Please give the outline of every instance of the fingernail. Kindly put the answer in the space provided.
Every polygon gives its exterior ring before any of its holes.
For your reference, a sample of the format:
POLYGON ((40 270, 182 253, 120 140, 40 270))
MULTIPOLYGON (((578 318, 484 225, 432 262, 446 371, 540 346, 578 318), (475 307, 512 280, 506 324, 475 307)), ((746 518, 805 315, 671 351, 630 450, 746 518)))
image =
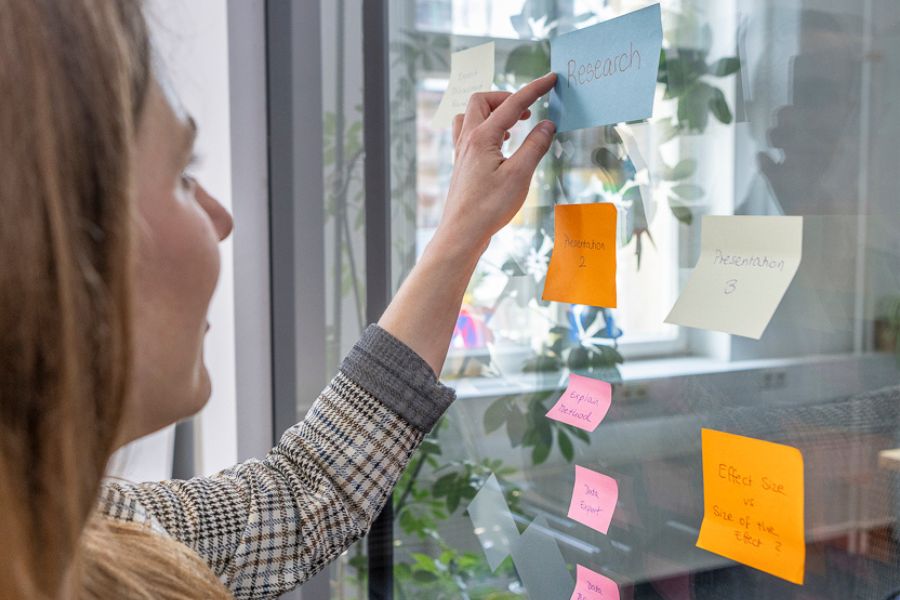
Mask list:
POLYGON ((541 130, 543 132, 550 135, 554 134, 556 127, 552 121, 548 120, 544 120, 537 125, 541 130))
POLYGON ((551 71, 552 72, 549 72, 542 77, 542 79, 550 78, 551 76, 555 75, 555 72, 551 71))

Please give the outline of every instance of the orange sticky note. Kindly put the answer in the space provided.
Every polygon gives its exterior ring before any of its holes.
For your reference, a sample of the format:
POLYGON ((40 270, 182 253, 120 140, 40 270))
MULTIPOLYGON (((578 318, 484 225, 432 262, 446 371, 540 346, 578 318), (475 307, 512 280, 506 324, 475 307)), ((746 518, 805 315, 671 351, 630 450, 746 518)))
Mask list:
POLYGON ((589 569, 580 565, 576 565, 577 583, 570 600, 619 600, 620 596, 617 584, 612 580, 589 569))
POLYGON ((555 209, 555 242, 542 297, 544 300, 610 308, 617 307, 616 278, 616 242, 617 208, 611 203, 597 203, 593 204, 557 205, 555 209))
POLYGON ((704 490, 704 516, 697 544, 701 548, 800 585, 804 582, 805 551, 804 528, 804 475, 802 454, 797 448, 708 429, 702 429, 702 459, 704 490))

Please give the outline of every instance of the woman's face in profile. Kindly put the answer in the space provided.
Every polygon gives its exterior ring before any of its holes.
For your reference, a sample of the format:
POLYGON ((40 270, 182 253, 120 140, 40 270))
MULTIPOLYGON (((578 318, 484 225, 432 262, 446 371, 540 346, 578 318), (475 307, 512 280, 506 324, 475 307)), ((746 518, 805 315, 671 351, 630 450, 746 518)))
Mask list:
POLYGON ((174 107, 157 82, 150 85, 138 126, 135 159, 137 206, 135 244, 135 288, 133 294, 134 379, 131 399, 125 414, 123 444, 195 413, 203 407, 210 395, 210 380, 203 361, 203 342, 208 325, 206 315, 219 273, 218 243, 230 234, 232 227, 231 215, 197 183, 186 174, 193 156, 193 144, 196 132, 193 121, 174 107))

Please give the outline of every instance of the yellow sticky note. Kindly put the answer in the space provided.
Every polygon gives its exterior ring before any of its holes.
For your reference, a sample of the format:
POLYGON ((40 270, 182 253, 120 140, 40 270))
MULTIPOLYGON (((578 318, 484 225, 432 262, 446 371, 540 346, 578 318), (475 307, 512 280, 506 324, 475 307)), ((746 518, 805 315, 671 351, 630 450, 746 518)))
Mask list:
POLYGON ((704 492, 704 518, 696 546, 800 585, 804 583, 805 548, 804 531, 804 483, 803 456, 797 448, 708 429, 702 429, 702 457, 704 492))
POLYGON ((495 56, 495 46, 494 41, 460 51, 451 54, 451 71, 447 89, 432 121, 432 127, 439 128, 450 126, 455 115, 465 113, 470 96, 475 93, 490 91, 494 80, 495 56))
POLYGON ((719 331, 756 339, 761 338, 800 266, 803 242, 803 217, 777 216, 705 216, 702 221, 701 249, 699 259, 677 302, 666 319, 667 323, 719 331))
POLYGON ((617 307, 616 276, 616 242, 617 208, 611 203, 597 203, 593 204, 557 205, 555 209, 555 242, 542 297, 544 300, 611 308, 617 307))

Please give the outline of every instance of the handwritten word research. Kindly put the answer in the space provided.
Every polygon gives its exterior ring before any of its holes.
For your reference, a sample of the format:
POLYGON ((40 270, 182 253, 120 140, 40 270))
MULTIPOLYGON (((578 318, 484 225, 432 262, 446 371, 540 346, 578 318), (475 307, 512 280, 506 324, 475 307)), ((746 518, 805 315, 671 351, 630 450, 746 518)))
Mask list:
POLYGON ((567 79, 568 87, 583 85, 620 73, 624 73, 636 67, 639 71, 641 67, 641 58, 640 51, 635 48, 632 41, 629 51, 616 56, 604 59, 599 57, 595 62, 579 63, 571 58, 568 62, 568 74, 567 79))

